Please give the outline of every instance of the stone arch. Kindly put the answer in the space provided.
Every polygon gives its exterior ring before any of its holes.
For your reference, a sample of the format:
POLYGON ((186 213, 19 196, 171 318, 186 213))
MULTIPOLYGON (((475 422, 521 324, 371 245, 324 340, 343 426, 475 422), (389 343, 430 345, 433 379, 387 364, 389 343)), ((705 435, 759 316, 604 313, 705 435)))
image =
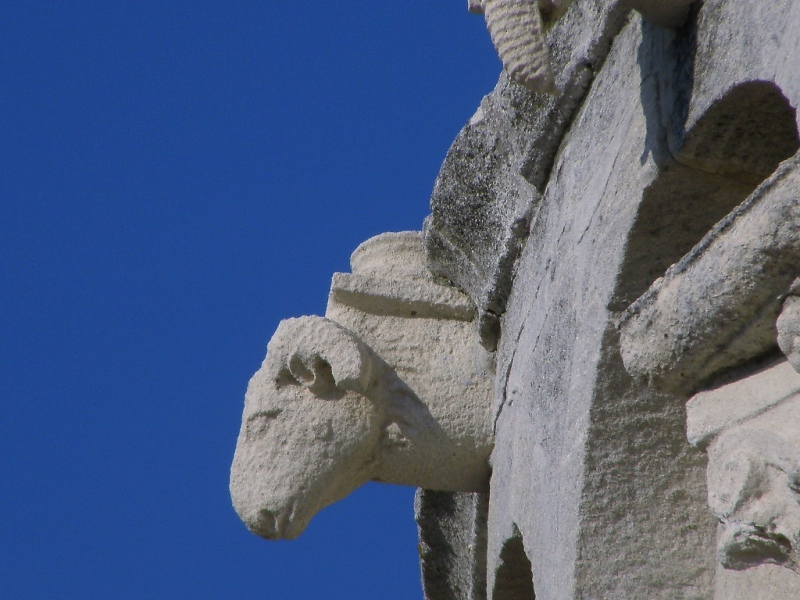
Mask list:
POLYGON ((758 184, 777 168, 778 164, 793 155, 800 145, 796 117, 796 110, 778 86, 771 81, 756 80, 744 82, 732 87, 719 99, 715 101, 688 125, 676 157, 679 161, 711 173, 716 173, 758 184))
POLYGON ((535 600, 535 596, 533 580, 532 565, 524 549, 523 537, 516 524, 513 524, 513 534, 503 543, 499 558, 499 562, 495 574, 494 583, 491 596, 492 600, 535 600))
MULTIPOLYGON (((670 143, 671 156, 660 158, 660 174, 645 190, 628 243, 625 260, 611 309, 622 310, 647 290, 652 283, 691 249, 720 220, 742 202, 785 160, 794 155, 800 147, 795 109, 776 84, 768 81, 750 81, 734 86, 697 118, 690 117, 679 143, 670 143)), ((647 120, 660 118, 657 114, 649 114, 647 120)))

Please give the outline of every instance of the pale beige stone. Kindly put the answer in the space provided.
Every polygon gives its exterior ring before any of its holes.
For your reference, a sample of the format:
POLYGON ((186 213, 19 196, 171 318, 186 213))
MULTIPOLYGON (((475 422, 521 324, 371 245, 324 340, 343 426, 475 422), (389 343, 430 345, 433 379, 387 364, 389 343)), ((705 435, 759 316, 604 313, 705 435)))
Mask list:
MULTIPOLYGON (((707 480, 709 508, 720 523, 717 554, 723 568, 717 576, 722 581, 735 578, 726 574, 729 569, 740 571, 766 565, 780 565, 800 574, 800 416, 800 376, 785 359, 745 377, 695 395, 687 404, 687 429, 689 441, 696 444, 709 443, 707 480)), ((771 593, 800 593, 800 578, 769 576, 771 593)))
POLYGON ((248 386, 242 423, 232 467, 230 489, 236 511, 251 531, 265 538, 293 538, 301 533, 315 513, 371 480, 453 491, 485 491, 488 486, 492 439, 490 418, 492 362, 479 345, 472 319, 475 311, 463 292, 433 281, 425 269, 420 234, 413 232, 380 235, 360 246, 352 256, 353 274, 335 274, 326 317, 304 317, 282 321, 268 346, 267 356, 248 386))
POLYGON ((544 36, 546 28, 565 12, 572 0, 483 0, 479 1, 469 0, 468 7, 470 11, 483 13, 494 45, 506 70, 512 80, 535 92, 556 93, 555 82, 550 60, 550 52, 544 36))
POLYGON ((709 506, 722 525, 718 543, 718 558, 725 568, 740 570, 763 564, 778 564, 800 573, 800 458, 800 397, 794 397, 792 401, 784 403, 764 415, 725 431, 709 446, 708 488, 709 506))
POLYGON ((793 370, 791 365, 785 359, 762 368, 753 374, 731 383, 698 393, 687 402, 687 438, 692 445, 704 445, 723 430, 731 426, 751 418, 786 400, 800 395, 800 375, 793 370))

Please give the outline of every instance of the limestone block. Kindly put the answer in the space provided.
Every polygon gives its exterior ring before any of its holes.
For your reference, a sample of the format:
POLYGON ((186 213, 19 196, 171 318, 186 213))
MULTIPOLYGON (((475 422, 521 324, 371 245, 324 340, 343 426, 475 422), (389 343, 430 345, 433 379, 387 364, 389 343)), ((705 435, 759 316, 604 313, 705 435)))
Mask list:
POLYGON ((800 379, 785 359, 780 359, 759 367, 751 374, 738 372, 725 378, 728 382, 715 388, 697 393, 687 403, 687 438, 691 444, 704 447, 716 436, 724 430, 753 418, 792 397, 800 395, 800 379))
POLYGON ((697 387, 716 373, 751 360, 770 351, 775 345, 775 321, 781 308, 781 300, 795 278, 800 260, 800 155, 787 161, 744 202, 715 226, 695 248, 676 264, 627 310, 621 321, 621 350, 626 368, 631 374, 653 378, 664 385, 697 387))
POLYGON ((708 502, 712 512, 720 523, 718 542, 718 558, 724 569, 717 574, 720 581, 728 578, 727 569, 743 570, 770 564, 779 565, 797 572, 796 576, 775 578, 763 592, 765 597, 797 597, 800 592, 800 436, 800 376, 785 359, 737 378, 695 395, 687 404, 687 431, 691 442, 708 446, 708 502))
POLYGON ((484 14, 491 37, 506 71, 514 81, 535 92, 555 93, 554 78, 550 63, 550 53, 544 36, 546 26, 550 25, 565 12, 572 0, 483 0, 479 2, 469 1, 469 9, 473 12, 480 12, 484 14))
POLYGON ((370 480, 463 492, 485 491, 489 476, 488 458, 493 444, 490 419, 491 361, 479 344, 472 320, 475 311, 466 296, 454 288, 434 282, 427 270, 419 232, 381 235, 360 245, 351 259, 352 274, 334 274, 326 317, 304 317, 282 321, 269 344, 265 361, 249 383, 240 433, 231 471, 230 491, 236 511, 251 531, 265 538, 294 538, 302 532, 315 513, 370 480))
POLYGON ((496 432, 489 511, 488 570, 490 593, 522 587, 516 575, 525 571, 528 557, 536 597, 557 600, 584 598, 657 599, 708 598, 713 594, 715 523, 707 509, 704 454, 686 442, 685 397, 655 390, 627 375, 620 359, 615 321, 620 312, 750 192, 714 176, 676 164, 665 147, 663 115, 659 113, 658 72, 671 69, 674 56, 663 50, 672 33, 633 16, 620 34, 563 139, 544 196, 532 219, 531 230, 516 272, 497 355, 496 432))
POLYGON ((418 524, 420 561, 424 600, 448 600, 457 599, 486 600, 486 533, 488 502, 488 493, 461 493, 434 491, 419 489, 415 497, 415 519, 418 524))
POLYGON ((493 351, 500 334, 500 323, 511 288, 515 265, 529 232, 531 215, 535 214, 559 144, 595 74, 601 67, 611 42, 627 18, 628 8, 618 1, 596 0, 578 0, 571 3, 553 3, 556 15, 567 9, 545 34, 553 75, 557 91, 556 95, 533 92, 502 74, 494 91, 483 99, 475 114, 454 141, 439 172, 431 197, 431 214, 425 222, 425 244, 431 270, 452 282, 468 294, 477 307, 477 319, 483 346, 493 351))
POLYGON ((706 0, 699 5, 692 33, 682 41, 683 57, 678 69, 684 90, 679 92, 687 101, 664 107, 674 112, 667 133, 670 150, 679 162, 709 171, 759 182, 773 172, 779 163, 794 154, 798 149, 797 109, 800 104, 800 79, 796 76, 800 61, 800 4, 794 0, 772 0, 768 2, 754 2, 750 0, 706 0))

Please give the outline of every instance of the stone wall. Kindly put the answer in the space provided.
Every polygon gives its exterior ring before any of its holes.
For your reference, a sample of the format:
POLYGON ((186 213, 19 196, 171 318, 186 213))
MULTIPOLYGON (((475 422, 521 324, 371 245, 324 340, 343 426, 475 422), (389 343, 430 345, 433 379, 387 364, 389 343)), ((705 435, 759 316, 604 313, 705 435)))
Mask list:
MULTIPOLYGON (((790 1, 708 0, 693 6, 686 21, 675 30, 662 27, 618 4, 575 1, 548 35, 558 93, 537 94, 503 77, 453 144, 436 183, 426 233, 430 269, 464 288, 478 306, 484 343, 497 351, 493 420, 495 440, 488 512, 486 577, 488 598, 578 599, 800 598, 797 564, 800 446, 795 442, 800 426, 792 406, 794 370, 783 366, 777 397, 760 378, 744 393, 739 383, 780 360, 775 322, 799 270, 800 189, 796 108, 800 100, 800 4, 790 1), (687 407, 706 399, 690 430, 701 420, 725 423, 700 441, 687 438, 687 407), (532 588, 519 584, 520 572, 529 574, 532 588), (701 394, 721 388, 712 402, 701 394)), ((452 585, 446 592, 426 584, 428 599, 485 597, 452 585)), ((464 528, 473 528, 471 515, 465 513, 464 528)), ((446 551, 469 557, 460 547, 446 551)))

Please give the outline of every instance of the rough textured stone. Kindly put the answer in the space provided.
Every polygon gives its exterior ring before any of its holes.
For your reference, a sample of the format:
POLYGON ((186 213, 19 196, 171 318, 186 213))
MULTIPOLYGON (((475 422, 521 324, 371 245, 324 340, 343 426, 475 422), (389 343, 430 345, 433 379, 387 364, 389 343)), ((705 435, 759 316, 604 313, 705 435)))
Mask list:
POLYGON ((754 567, 741 571, 726 569, 719 563, 715 583, 714 600, 751 600, 758 599, 773 600, 798 597, 798 576, 793 572, 781 566, 766 564, 754 567))
POLYGON ((705 0, 699 10, 679 67, 685 86, 686 101, 674 106, 676 113, 670 120, 668 135, 670 150, 678 161, 704 169, 760 182, 776 168, 778 163, 795 153, 798 146, 796 110, 800 103, 800 80, 797 76, 797 55, 800 44, 800 4, 793 0, 775 0, 768 2, 751 2, 747 0, 705 0))
POLYGON ((650 290, 629 309, 622 322, 622 354, 628 372, 649 376, 666 385, 697 387, 714 374, 765 354, 775 348, 775 321, 781 308, 781 300, 795 278, 800 260, 800 157, 796 156, 785 163, 741 205, 717 225, 693 250, 656 282, 650 290))
POLYGON ((482 600, 486 599, 486 530, 488 506, 488 494, 443 492, 419 489, 415 497, 415 517, 418 525, 420 544, 419 548, 424 596, 425 600, 459 600, 463 599, 482 600))
POLYGON ((708 446, 708 503, 719 524, 717 550, 720 567, 717 571, 715 598, 800 598, 800 575, 798 567, 800 536, 800 492, 797 487, 800 476, 800 377, 784 359, 752 373, 732 373, 727 381, 710 390, 695 395, 688 404, 687 428, 694 443, 708 446))
MULTIPOLYGON (((485 14, 489 32, 506 71, 514 82, 524 86, 534 92, 557 93, 554 83, 549 49, 544 38, 545 31, 566 12, 573 0, 468 0, 468 8, 472 12, 485 14)), ((629 0, 628 4, 646 16, 649 20, 666 27, 677 27, 685 21, 689 11, 689 6, 696 0, 629 0)))
POLYGON ((794 370, 800 372, 800 298, 797 294, 800 287, 800 279, 794 281, 790 289, 788 297, 784 300, 780 314, 776 323, 778 344, 781 350, 787 357, 794 370))
POLYGON ((490 350, 495 348, 513 277, 514 266, 528 233, 531 215, 535 213, 559 143, 595 73, 601 66, 611 41, 625 20, 628 9, 620 3, 601 0, 582 0, 573 3, 546 35, 557 89, 556 95, 534 93, 502 75, 495 90, 482 101, 478 110, 453 143, 439 173, 431 199, 431 214, 425 225, 425 240, 431 271, 455 283, 470 296, 478 308, 478 322, 483 345, 490 350))
POLYGON ((248 386, 242 423, 231 473, 231 493, 237 513, 254 533, 269 538, 293 538, 300 534, 315 513, 367 481, 376 480, 443 490, 482 491, 488 486, 488 459, 492 446, 490 420, 491 362, 479 345, 471 320, 474 312, 462 292, 433 282, 425 267, 420 234, 411 232, 378 236, 362 244, 352 257, 353 273, 334 276, 326 317, 305 317, 283 321, 270 342, 265 361, 248 386))
MULTIPOLYGON (((798 147, 797 124, 798 4, 786 1, 754 5, 743 0, 707 1, 690 9, 685 25, 671 31, 633 19, 605 59, 605 47, 570 43, 579 35, 601 30, 614 32, 625 14, 622 5, 603 6, 606 12, 593 22, 590 3, 577 0, 547 37, 560 96, 527 98, 504 77, 451 147, 434 191, 425 240, 432 270, 461 286, 477 302, 484 344, 491 347, 503 313, 494 404, 495 432, 487 546, 489 596, 503 597, 531 592, 520 583, 527 558, 536 598, 715 598, 796 597, 797 587, 790 569, 760 564, 738 572, 718 563, 716 525, 707 504, 706 455, 686 440, 686 400, 721 372, 740 378, 776 355, 774 318, 785 307, 785 347, 794 344, 792 297, 783 302, 798 271, 793 238, 798 221, 793 159, 798 147), (670 325, 632 331, 629 320, 654 296, 652 291, 629 310, 631 302, 669 282, 654 283, 675 263, 691 265, 725 237, 729 244, 693 280, 695 295, 665 297, 660 317, 670 325), (629 342, 648 357, 681 331, 687 334, 669 360, 693 362, 691 369, 650 361, 628 371, 621 359, 629 342), (569 96, 562 82, 575 79, 564 57, 582 55, 601 47, 595 66, 569 96), (516 272, 514 255, 524 247, 516 272), (714 294, 729 288, 727 299, 714 294)), ((777 404, 763 378, 752 393, 760 407, 729 398, 727 416, 717 413, 690 429, 709 442, 723 430, 777 404)), ((647 19, 674 26, 686 16, 688 2, 631 2, 647 19)), ((782 498, 788 488, 768 484, 761 496, 782 498)))
POLYGON ((752 373, 744 372, 736 372, 724 378, 714 388, 697 393, 687 403, 687 439, 692 445, 705 446, 723 430, 759 415, 790 397, 800 394, 800 378, 796 377, 791 365, 784 359, 778 359, 777 363, 773 361, 752 373))
POLYGON ((649 20, 659 25, 666 27, 677 27, 683 24, 688 16, 690 7, 696 0, 629 0, 630 6, 643 14, 649 20))
POLYGON ((622 365, 615 327, 616 312, 648 287, 647 277, 662 270, 694 244, 711 225, 740 200, 745 190, 724 184, 712 175, 683 167, 670 158, 658 106, 658 71, 670 66, 669 34, 635 18, 618 38, 559 151, 558 160, 532 226, 514 284, 498 353, 498 382, 495 396, 496 432, 489 520, 489 579, 496 568, 505 541, 517 526, 532 564, 535 595, 545 598, 646 598, 707 597, 712 593, 714 526, 705 508, 704 457, 686 443, 684 398, 652 390, 627 376, 622 365), (737 199, 711 195, 710 207, 695 202, 699 190, 730 190, 737 199), (649 251, 654 216, 662 253, 655 255, 649 251), (670 212, 662 220, 658 209, 670 212))
MULTIPOLYGON (((800 573, 800 466, 800 394, 794 394, 766 412, 726 430, 717 437, 709 447, 708 486, 709 507, 721 523, 717 555, 722 565, 729 569, 740 570, 763 564, 778 564, 800 573)), ((800 577, 792 589, 794 598, 800 596, 800 577)), ((800 375, 792 371, 791 376, 798 382, 800 375)))
POLYGON ((555 91, 550 61, 549 50, 544 39, 544 26, 538 3, 527 0, 484 0, 482 7, 491 37, 506 71, 514 81, 534 91, 550 93, 555 91))

